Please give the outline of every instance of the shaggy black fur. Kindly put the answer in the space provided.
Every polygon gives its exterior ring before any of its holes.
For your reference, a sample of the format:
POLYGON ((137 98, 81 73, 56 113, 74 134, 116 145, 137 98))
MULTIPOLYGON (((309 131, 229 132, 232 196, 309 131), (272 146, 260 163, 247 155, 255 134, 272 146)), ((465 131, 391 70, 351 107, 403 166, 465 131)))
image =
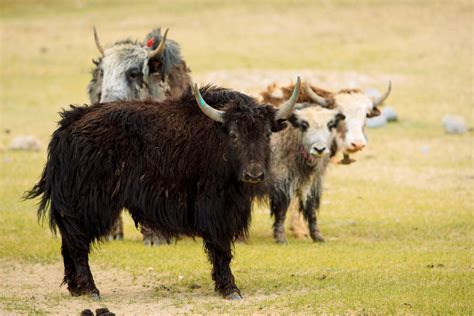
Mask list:
POLYGON ((226 111, 223 124, 213 121, 200 112, 190 89, 178 101, 168 101, 158 104, 151 102, 118 102, 77 107, 64 111, 58 128, 53 134, 48 150, 48 159, 40 180, 25 196, 30 199, 41 196, 38 212, 40 219, 49 211, 51 230, 58 228, 62 237, 62 252, 65 269, 64 281, 72 295, 89 294, 99 296, 88 263, 88 255, 91 243, 100 239, 107 234, 123 208, 129 209, 135 222, 159 231, 169 238, 183 235, 203 237, 206 251, 213 266, 212 273, 216 290, 224 296, 241 295, 229 266, 232 256, 232 242, 239 236, 247 234, 250 220, 252 199, 266 194, 265 183, 271 180, 269 135, 284 128, 285 122, 275 120, 276 109, 268 105, 258 105, 254 99, 238 92, 217 88, 206 87, 200 90, 204 98, 212 106, 226 111), (265 174, 265 181, 258 183, 248 183, 242 180, 257 163, 265 174))

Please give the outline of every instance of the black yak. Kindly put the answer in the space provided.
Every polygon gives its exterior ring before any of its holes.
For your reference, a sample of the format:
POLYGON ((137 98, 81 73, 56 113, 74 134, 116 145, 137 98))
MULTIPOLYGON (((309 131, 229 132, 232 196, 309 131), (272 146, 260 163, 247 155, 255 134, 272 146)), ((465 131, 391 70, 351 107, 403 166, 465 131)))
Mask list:
POLYGON ((62 113, 62 118, 49 144, 47 161, 40 180, 24 197, 29 198, 41 197, 38 213, 41 218, 49 211, 50 228, 58 228, 62 238, 62 253, 65 271, 64 282, 73 296, 87 294, 100 297, 88 264, 90 245, 108 233, 123 208, 128 208, 135 222, 159 231, 168 238, 184 235, 202 237, 207 254, 212 264, 212 274, 216 290, 227 299, 240 299, 241 295, 230 269, 232 242, 239 236, 246 235, 251 217, 251 200, 266 194, 266 183, 271 181, 270 158, 270 135, 284 128, 296 102, 299 90, 299 81, 289 101, 277 110, 269 105, 259 105, 255 99, 234 91, 209 87, 199 90, 194 85, 194 97, 191 89, 178 100, 165 102, 159 105, 152 102, 118 102, 73 108, 62 113), (210 118, 206 119, 201 112, 210 118))
MULTIPOLYGON (((92 78, 88 85, 89 98, 92 103, 98 103, 128 100, 131 101, 149 99, 160 101, 179 98, 191 84, 191 80, 187 66, 181 55, 180 48, 176 42, 167 38, 168 28, 162 36, 160 28, 156 28, 147 35, 142 43, 130 40, 118 41, 104 49, 94 28, 94 36, 96 45, 102 56, 94 62, 95 66, 92 72, 92 78)), ((159 233, 155 232, 145 226, 141 226, 144 244, 152 246, 170 242, 159 233)), ((112 228, 108 239, 124 239, 122 216, 120 216, 112 228)))

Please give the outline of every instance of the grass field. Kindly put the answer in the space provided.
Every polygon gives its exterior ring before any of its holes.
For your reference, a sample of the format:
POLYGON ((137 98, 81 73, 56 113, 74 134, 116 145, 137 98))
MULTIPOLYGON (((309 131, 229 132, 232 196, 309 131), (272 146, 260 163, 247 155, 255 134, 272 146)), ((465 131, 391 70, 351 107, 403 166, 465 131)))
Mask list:
MULTIPOLYGON (((58 119, 57 112, 70 103, 87 103, 86 87, 93 58, 99 56, 92 38, 92 25, 97 27, 104 43, 128 37, 141 39, 155 26, 170 26, 170 37, 181 44, 184 57, 198 80, 215 71, 226 71, 230 74, 249 70, 274 72, 308 70, 338 78, 349 72, 376 78, 393 78, 393 92, 388 102, 399 111, 400 122, 379 130, 368 130, 370 142, 366 151, 357 155, 357 163, 349 166, 331 166, 320 216, 321 229, 327 240, 324 245, 290 238, 289 246, 276 246, 271 236, 271 221, 264 206, 254 212, 250 245, 236 244, 233 271, 245 298, 242 302, 225 302, 214 293, 208 264, 199 240, 184 239, 173 245, 151 248, 144 248, 130 218, 126 217, 126 241, 101 244, 91 257, 91 266, 104 299, 100 302, 69 296, 65 287, 59 287, 62 277, 59 237, 54 239, 46 226, 38 225, 33 201, 21 202, 21 196, 38 178, 46 158, 46 149, 36 153, 0 150, 0 314, 78 314, 82 309, 106 306, 120 314, 212 313, 353 314, 474 314, 474 308, 474 141, 472 131, 462 135, 445 135, 441 125, 442 116, 449 113, 463 115, 470 127, 474 121, 474 6, 472 1, 378 1, 374 0, 298 1, 153 1, 66 1, 0 0, 1 53, 0 144, 5 148, 14 136, 33 134, 46 145, 58 119)), ((382 89, 386 82, 377 82, 375 86, 382 89)))

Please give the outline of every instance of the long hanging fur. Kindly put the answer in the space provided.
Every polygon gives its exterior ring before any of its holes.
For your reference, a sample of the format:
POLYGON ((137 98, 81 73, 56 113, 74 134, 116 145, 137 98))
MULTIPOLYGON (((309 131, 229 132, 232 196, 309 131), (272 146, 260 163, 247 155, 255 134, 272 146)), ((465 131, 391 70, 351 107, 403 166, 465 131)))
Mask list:
MULTIPOLYGON (((225 128, 205 117, 196 106, 193 94, 189 91, 178 101, 167 101, 158 106, 153 102, 122 102, 76 107, 62 113, 58 128, 53 134, 48 150, 48 160, 38 183, 24 196, 29 199, 41 197, 38 212, 40 218, 48 214, 52 230, 61 225, 73 237, 84 241, 97 240, 106 233, 122 208, 129 209, 135 221, 160 231, 168 237, 181 235, 202 236, 226 242, 246 233, 250 220, 250 204, 252 199, 265 193, 264 185, 242 183, 238 178, 237 167, 226 155, 229 146, 226 142, 225 128)), ((210 106, 228 105, 225 125, 238 121, 240 125, 248 126, 249 133, 264 133, 263 120, 273 121, 275 110, 269 106, 255 106, 254 99, 239 93, 219 88, 207 87, 200 90, 210 106)), ((267 168, 269 164, 269 149, 259 148, 264 151, 267 168)))

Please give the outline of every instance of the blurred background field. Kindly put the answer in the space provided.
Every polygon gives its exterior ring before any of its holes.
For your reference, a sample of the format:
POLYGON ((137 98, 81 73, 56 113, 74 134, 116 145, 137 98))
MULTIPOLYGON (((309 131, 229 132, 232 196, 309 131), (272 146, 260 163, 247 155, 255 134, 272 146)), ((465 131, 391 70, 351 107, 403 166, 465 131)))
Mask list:
POLYGON ((77 314, 84 308, 104 305, 121 314, 234 312, 249 313, 347 313, 472 314, 474 291, 473 215, 474 201, 474 139, 472 129, 463 135, 446 135, 440 121, 445 114, 462 115, 471 129, 474 121, 474 6, 472 1, 378 1, 374 0, 294 1, 68 1, 0 0, 1 53, 0 128, 0 281, 0 307, 0 313, 28 313, 77 314), (383 89, 390 78, 393 83, 393 91, 386 103, 395 107, 401 120, 382 129, 368 130, 369 145, 366 151, 355 156, 358 162, 349 166, 332 165, 327 176, 327 186, 320 215, 322 233, 328 239, 324 245, 290 238, 290 245, 283 247, 274 244, 271 234, 271 222, 265 205, 255 210, 249 245, 237 245, 233 270, 246 300, 240 303, 223 302, 213 291, 207 262, 200 241, 185 239, 174 245, 152 248, 144 248, 130 218, 126 219, 126 241, 103 243, 92 255, 91 264, 104 298, 101 303, 69 296, 65 287, 58 288, 62 277, 59 239, 52 238, 48 228, 37 224, 34 202, 20 202, 22 193, 31 187, 39 176, 46 158, 46 146, 58 119, 57 112, 71 104, 87 104, 86 86, 90 78, 91 60, 99 55, 92 37, 92 26, 98 29, 102 42, 109 43, 128 37, 140 40, 154 27, 170 27, 169 37, 179 43, 194 80, 203 83, 209 81, 255 95, 271 81, 290 82, 299 74, 324 88, 335 89, 353 87, 383 89), (17 152, 6 150, 11 139, 21 135, 34 135, 43 143, 40 152, 17 152))

